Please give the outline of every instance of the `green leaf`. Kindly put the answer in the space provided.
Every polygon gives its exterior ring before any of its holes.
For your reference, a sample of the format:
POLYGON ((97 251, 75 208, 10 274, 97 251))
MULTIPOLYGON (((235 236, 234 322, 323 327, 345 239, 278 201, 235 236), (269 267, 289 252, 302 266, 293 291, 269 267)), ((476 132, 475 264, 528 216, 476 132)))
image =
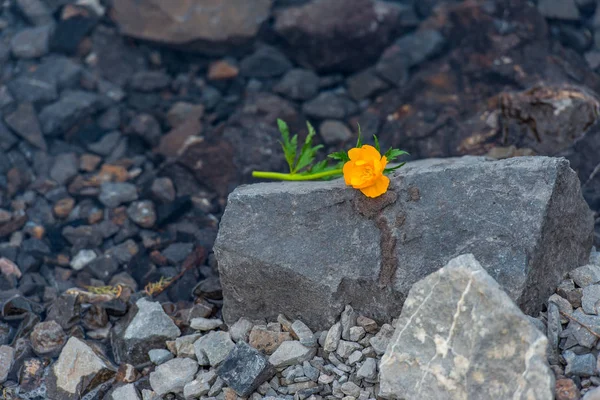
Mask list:
POLYGON ((384 173, 388 173, 396 170, 400 168, 406 164, 406 162, 404 162, 394 167, 384 169, 384 173))
POLYGON ((278 127, 282 137, 282 141, 280 143, 283 149, 285 158, 291 173, 294 169, 294 164, 296 159, 297 139, 297 135, 294 135, 290 141, 289 126, 282 120, 277 118, 278 127))
POLYGON ((376 149, 379 153, 380 151, 380 145, 378 139, 376 135, 373 135, 375 146, 376 149))
POLYGON ((326 159, 315 164, 311 167, 309 171, 312 175, 312 173, 317 173, 326 171, 328 168, 328 160, 326 159))
POLYGON ((348 156, 347 152, 343 151, 338 151, 340 152, 335 152, 328 155, 328 157, 342 162, 346 162, 350 160, 349 156, 348 156))
POLYGON ((408 155, 409 153, 405 151, 397 149, 390 148, 384 155, 387 159, 389 162, 394 161, 394 160, 402 155, 408 155))
POLYGON ((299 172, 300 171, 311 164, 314 160, 316 153, 319 149, 323 148, 323 145, 319 145, 312 147, 312 140, 316 133, 312 125, 308 121, 307 123, 309 132, 306 138, 297 162, 294 168, 293 173, 299 172))
POLYGON ((358 148, 362 147, 362 136, 361 129, 359 123, 357 123, 358 129, 358 138, 356 148, 358 148))

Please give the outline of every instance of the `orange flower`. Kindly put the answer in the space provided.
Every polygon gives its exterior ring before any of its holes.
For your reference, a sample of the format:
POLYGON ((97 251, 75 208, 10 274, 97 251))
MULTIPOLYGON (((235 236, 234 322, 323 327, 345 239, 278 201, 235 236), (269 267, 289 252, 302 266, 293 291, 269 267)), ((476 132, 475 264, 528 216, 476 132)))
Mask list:
POLYGON ((383 173, 388 161, 386 157, 381 155, 377 149, 369 145, 364 145, 359 148, 354 148, 348 151, 349 160, 343 165, 343 173, 346 184, 358 189, 368 197, 374 198, 379 196, 387 191, 390 181, 383 173))

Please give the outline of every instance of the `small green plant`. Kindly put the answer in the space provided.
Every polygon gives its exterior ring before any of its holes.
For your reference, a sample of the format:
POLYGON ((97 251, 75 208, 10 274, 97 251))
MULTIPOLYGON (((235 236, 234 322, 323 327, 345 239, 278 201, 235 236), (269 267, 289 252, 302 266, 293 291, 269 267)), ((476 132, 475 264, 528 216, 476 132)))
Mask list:
POLYGON ((404 162, 393 167, 387 168, 387 164, 408 153, 402 150, 396 149, 390 147, 385 154, 381 156, 379 140, 376 135, 373 135, 375 146, 363 144, 360 126, 358 126, 358 138, 356 146, 348 151, 341 151, 332 153, 324 160, 315 163, 316 153, 324 146, 320 145, 313 146, 312 141, 316 134, 311 124, 307 122, 308 134, 301 148, 298 148, 298 134, 291 136, 288 125, 278 118, 278 127, 282 137, 281 144, 290 173, 282 173, 266 171, 253 171, 253 177, 260 178, 293 181, 326 180, 343 174, 346 184, 360 190, 368 197, 376 197, 386 192, 389 185, 389 179, 385 175, 404 166, 404 162), (328 165, 330 159, 337 162, 333 165, 328 165))

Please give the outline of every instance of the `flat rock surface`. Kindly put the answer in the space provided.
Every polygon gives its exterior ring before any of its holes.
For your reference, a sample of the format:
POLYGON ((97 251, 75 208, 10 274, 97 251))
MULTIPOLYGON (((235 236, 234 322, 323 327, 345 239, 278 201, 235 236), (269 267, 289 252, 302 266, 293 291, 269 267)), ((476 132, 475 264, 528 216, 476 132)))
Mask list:
POLYGON ((415 284, 410 292, 396 326, 396 330, 380 363, 380 396, 385 398, 436 399, 553 399, 554 376, 547 363, 547 339, 518 308, 470 253, 451 260, 448 265, 415 284))
POLYGON ((391 186, 387 193, 373 201, 344 185, 343 181, 264 183, 239 187, 230 195, 215 246, 223 290, 225 322, 230 323, 243 316, 251 318, 275 318, 280 312, 292 317, 301 316, 312 330, 330 327, 346 304, 352 304, 357 311, 376 320, 389 322, 390 316, 398 314, 412 284, 440 268, 452 258, 465 253, 473 253, 490 274, 525 312, 538 311, 566 272, 587 262, 592 242, 593 218, 581 194, 577 177, 564 158, 522 157, 499 161, 476 157, 433 159, 412 162, 391 176, 391 186))

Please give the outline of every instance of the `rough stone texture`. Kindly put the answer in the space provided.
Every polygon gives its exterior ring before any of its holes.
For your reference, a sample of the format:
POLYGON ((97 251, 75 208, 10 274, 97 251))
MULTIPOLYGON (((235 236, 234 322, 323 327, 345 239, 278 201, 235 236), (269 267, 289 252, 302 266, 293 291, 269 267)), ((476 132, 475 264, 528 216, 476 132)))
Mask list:
POLYGON ((120 387, 114 390, 112 394, 112 400, 139 400, 140 398, 139 394, 136 389, 134 385, 135 384, 131 384, 131 383, 120 387))
POLYGON ((412 284, 440 268, 452 258, 464 253, 473 253, 520 307, 527 313, 539 310, 567 271, 587 262, 592 242, 593 217, 581 194, 577 177, 565 158, 521 157, 498 161, 477 157, 413 161, 392 175, 390 188, 387 193, 373 201, 345 185, 343 181, 264 183, 237 188, 229 197, 215 246, 224 297, 224 321, 229 324, 242 316, 250 318, 274 318, 280 313, 291 316, 299 315, 313 331, 331 327, 346 304, 352 304, 358 313, 382 322, 398 314, 412 284), (344 238, 333 242, 332 237, 344 238))
POLYGON ((5 382, 12 367, 14 362, 15 351, 12 347, 3 345, 0 348, 0 384, 5 382))
POLYGON ((304 361, 310 360, 316 353, 316 349, 307 347, 296 341, 285 341, 278 348, 269 358, 269 362, 278 368, 284 367, 296 364, 300 364, 304 361))
POLYGON ((67 342, 62 351, 57 361, 52 365, 47 382, 48 384, 48 398, 58 398, 68 400, 80 399, 80 393, 84 393, 114 376, 115 372, 114 369, 107 360, 93 349, 85 342, 75 337, 71 337, 67 342))
POLYGON ((250 2, 243 0, 226 1, 198 0, 171 0, 168 4, 160 0, 120 0, 114 3, 116 20, 124 34, 138 38, 176 46, 185 46, 186 51, 195 50, 207 52, 217 52, 221 53, 235 46, 243 44, 254 37, 263 22, 269 17, 272 0, 258 0, 250 2))
POLYGON ((552 399, 554 386, 554 376, 546 362, 547 339, 516 306, 496 282, 481 266, 472 254, 466 254, 450 261, 445 267, 416 283, 410 291, 397 324, 395 333, 380 363, 380 388, 379 395, 385 398, 458 399, 474 398, 483 399, 511 398, 516 399, 552 399))
POLYGON ((208 359, 210 366, 217 366, 226 358, 235 345, 231 339, 228 332, 219 331, 217 332, 213 331, 197 340, 194 344, 195 353, 199 361, 205 356, 208 359))
POLYGON ((260 352, 244 342, 239 342, 223 362, 217 371, 217 375, 221 377, 228 386, 235 390, 238 395, 243 396, 249 396, 253 392, 264 382, 271 378, 275 373, 275 369, 260 352))
POLYGON ((193 380, 196 373, 199 367, 197 363, 193 360, 188 358, 175 358, 157 367, 155 371, 150 374, 149 381, 152 388, 158 395, 163 395, 170 392, 177 393, 182 393, 185 385, 193 380))
POLYGON ((357 71, 374 61, 391 39, 397 24, 398 8, 390 4, 371 0, 317 0, 301 6, 286 8, 276 14, 275 29, 294 50, 290 53, 301 65, 327 71, 334 69, 346 71, 357 71))
POLYGON ((111 333, 111 342, 115 359, 118 363, 127 362, 134 365, 149 361, 147 353, 149 349, 165 347, 165 341, 169 339, 174 339, 181 334, 180 330, 166 313, 158 302, 151 302, 143 298, 136 302, 136 307, 133 307, 128 317, 123 319, 116 324, 114 329, 111 333), (152 321, 152 329, 148 329, 148 321, 152 321))

